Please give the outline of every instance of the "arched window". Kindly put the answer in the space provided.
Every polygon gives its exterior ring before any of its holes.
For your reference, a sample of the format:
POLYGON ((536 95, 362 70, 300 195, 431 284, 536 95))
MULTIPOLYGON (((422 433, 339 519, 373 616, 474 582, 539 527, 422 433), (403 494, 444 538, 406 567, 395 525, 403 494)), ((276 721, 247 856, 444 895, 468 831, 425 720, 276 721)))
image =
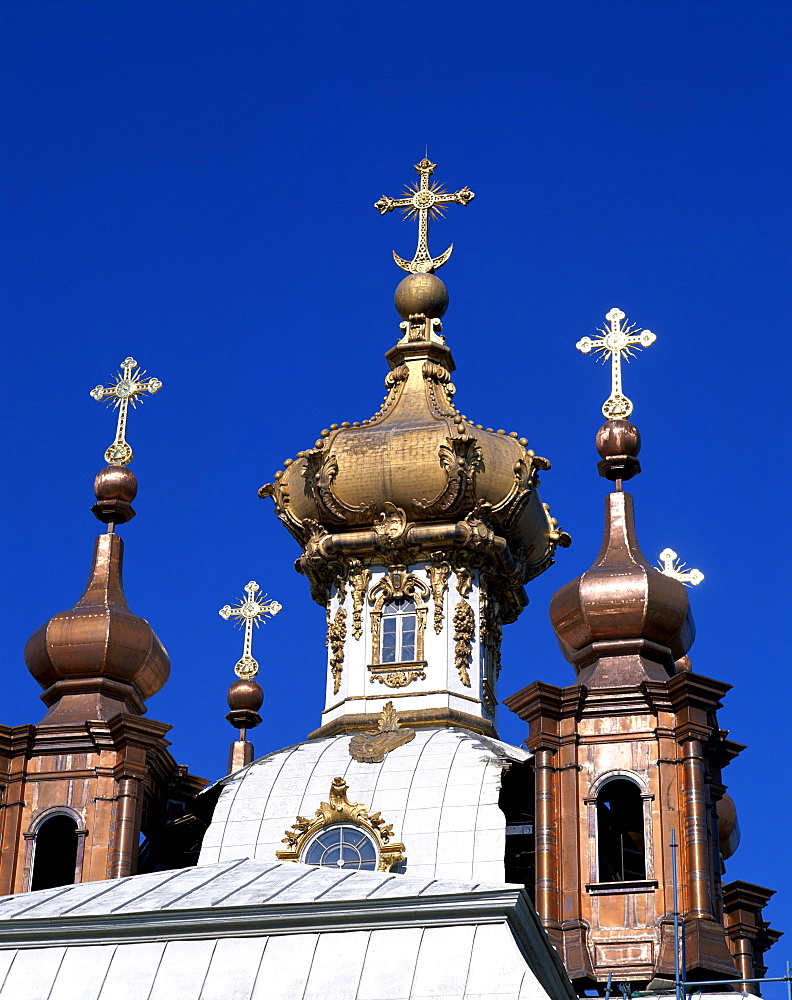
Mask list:
POLYGON ((599 882, 620 882, 646 879, 646 868, 643 801, 640 790, 634 782, 626 779, 616 779, 606 783, 597 795, 598 876, 599 882))
POLYGON ((63 814, 56 814, 43 822, 38 828, 35 835, 34 861, 31 885, 31 891, 73 884, 75 880, 78 847, 77 824, 71 817, 63 814))
POLYGON ((417 618, 415 602, 408 598, 392 599, 386 601, 382 608, 381 639, 381 663, 400 663, 416 661, 416 644, 417 618))

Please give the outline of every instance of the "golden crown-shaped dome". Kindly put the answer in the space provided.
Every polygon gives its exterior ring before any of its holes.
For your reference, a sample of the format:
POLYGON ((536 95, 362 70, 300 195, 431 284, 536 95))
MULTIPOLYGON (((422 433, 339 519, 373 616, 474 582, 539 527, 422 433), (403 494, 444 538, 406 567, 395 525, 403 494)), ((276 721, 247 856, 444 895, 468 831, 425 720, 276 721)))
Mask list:
MULTIPOLYGON (((434 526, 446 525, 449 538, 465 529, 460 522, 480 522, 506 542, 523 583, 549 566, 556 544, 569 544, 569 537, 558 529, 537 495, 538 471, 549 468, 549 462, 527 449, 528 440, 474 423, 455 408, 452 375, 456 365, 441 333, 439 318, 448 302, 444 284, 433 274, 416 274, 404 279, 396 293, 396 307, 406 317, 398 343, 385 354, 391 370, 384 381, 387 392, 378 413, 363 422, 336 424, 322 431, 313 447, 299 453, 259 494, 273 497, 280 517, 300 542, 320 531, 341 535, 366 528, 382 532, 396 530, 398 521, 413 526, 412 540, 417 543, 434 526)), ((435 541, 442 541, 442 532, 435 530, 435 541)))

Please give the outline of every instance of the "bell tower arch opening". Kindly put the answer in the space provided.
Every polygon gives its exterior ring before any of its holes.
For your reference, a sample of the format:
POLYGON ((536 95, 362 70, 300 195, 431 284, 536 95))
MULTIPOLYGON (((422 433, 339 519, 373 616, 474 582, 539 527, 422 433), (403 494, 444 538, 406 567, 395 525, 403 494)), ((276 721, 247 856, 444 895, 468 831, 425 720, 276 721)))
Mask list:
POLYGON ((37 828, 34 835, 34 847, 31 891, 74 884, 77 879, 76 875, 78 851, 78 823, 69 815, 59 812, 46 818, 37 828))
POLYGON ((644 823, 644 806, 641 790, 635 782, 627 778, 619 777, 605 782, 600 789, 596 800, 598 879, 600 883, 637 881, 646 879, 647 875, 644 823))

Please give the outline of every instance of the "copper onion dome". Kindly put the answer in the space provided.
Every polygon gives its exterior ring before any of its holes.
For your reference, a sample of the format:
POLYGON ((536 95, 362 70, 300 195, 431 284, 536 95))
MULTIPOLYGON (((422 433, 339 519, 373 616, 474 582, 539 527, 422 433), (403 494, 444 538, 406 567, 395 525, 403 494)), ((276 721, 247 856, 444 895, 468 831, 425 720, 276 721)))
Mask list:
POLYGON ((25 648, 25 659, 29 670, 44 690, 41 697, 49 709, 43 720, 44 724, 79 722, 87 720, 108 720, 120 712, 146 714, 144 702, 163 687, 169 676, 170 664, 168 655, 148 622, 131 612, 124 597, 122 580, 123 540, 113 532, 113 525, 130 519, 134 514, 128 502, 135 497, 137 482, 129 469, 109 466, 97 476, 95 516, 110 525, 110 532, 97 537, 88 583, 82 596, 74 607, 52 617, 31 636, 25 648))
MULTIPOLYGON (((578 683, 597 687, 637 683, 649 678, 663 681, 678 669, 674 663, 684 657, 696 636, 685 585, 656 570, 643 556, 636 537, 632 496, 619 490, 606 496, 604 540, 599 556, 587 571, 555 593, 550 606, 551 621, 563 653, 578 672, 578 683)), ((608 421, 597 434, 597 448, 603 460, 599 463, 600 474, 610 479, 630 478, 641 470, 637 460, 641 436, 627 420, 608 421)))

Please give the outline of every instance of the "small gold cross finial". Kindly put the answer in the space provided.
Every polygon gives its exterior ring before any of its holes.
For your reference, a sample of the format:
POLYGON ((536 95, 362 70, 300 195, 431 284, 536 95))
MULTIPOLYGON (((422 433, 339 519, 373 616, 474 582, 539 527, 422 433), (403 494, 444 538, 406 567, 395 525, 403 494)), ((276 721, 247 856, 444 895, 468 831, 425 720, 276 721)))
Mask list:
POLYGON ((622 392, 621 365, 622 355, 627 362, 633 355, 635 350, 650 346, 656 339, 655 334, 648 330, 638 329, 636 324, 623 324, 625 313, 617 308, 612 308, 605 317, 609 325, 608 329, 597 329, 603 338, 593 340, 586 336, 576 343, 577 349, 586 354, 594 350, 603 364, 610 355, 612 366, 612 386, 610 395, 603 405, 602 411, 607 420, 627 419, 633 411, 633 404, 622 392))
POLYGON ((670 548, 666 548, 660 553, 658 567, 661 573, 674 579, 686 586, 697 586, 704 580, 704 574, 697 569, 685 569, 686 564, 679 559, 677 553, 670 548))
POLYGON ((163 386, 160 380, 151 377, 148 381, 143 381, 144 371, 139 368, 136 360, 128 356, 120 365, 121 371, 114 376, 116 382, 107 386, 97 385, 90 393, 91 397, 98 401, 109 398, 109 405, 119 410, 115 440, 105 452, 105 460, 110 465, 125 466, 133 459, 133 452, 125 437, 129 402, 133 407, 142 400, 137 398, 146 392, 154 394, 163 386))
POLYGON ((433 219, 444 216, 443 206, 454 203, 466 206, 474 199, 474 194, 467 186, 453 193, 447 192, 443 186, 429 180, 436 167, 427 157, 414 166, 419 173, 420 181, 405 187, 404 195, 398 198, 382 197, 373 205, 383 215, 399 207, 409 221, 418 217, 418 245, 412 261, 407 261, 393 252, 394 260, 399 267, 410 273, 432 273, 446 263, 453 250, 453 243, 443 254, 433 259, 428 248, 428 232, 429 216, 433 219))
POLYGON ((257 628, 266 617, 276 615, 283 607, 275 600, 266 601, 267 594, 259 596, 260 587, 255 581, 251 581, 244 588, 247 595, 238 606, 225 605, 218 613, 226 620, 232 617, 238 619, 237 624, 245 629, 243 655, 235 666, 235 673, 241 678, 254 678, 258 672, 259 665, 252 655, 252 630, 254 622, 257 628))

